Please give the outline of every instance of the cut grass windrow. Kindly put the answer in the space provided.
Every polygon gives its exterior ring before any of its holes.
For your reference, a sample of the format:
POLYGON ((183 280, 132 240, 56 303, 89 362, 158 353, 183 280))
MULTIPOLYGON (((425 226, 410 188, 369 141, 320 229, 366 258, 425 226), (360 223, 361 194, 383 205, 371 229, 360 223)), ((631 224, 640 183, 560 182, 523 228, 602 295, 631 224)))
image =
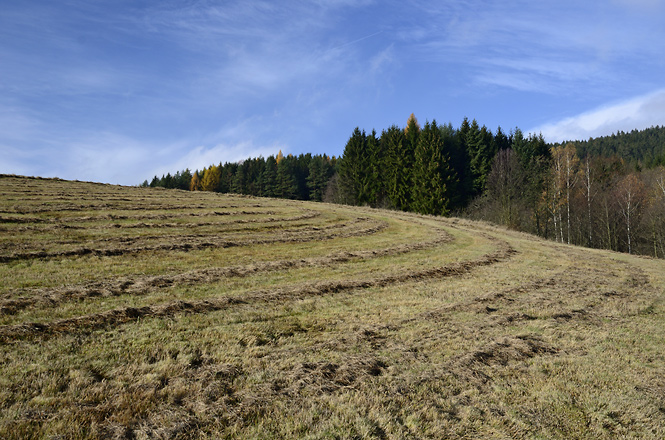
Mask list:
MULTIPOLYGON (((279 213, 274 210, 255 210, 251 211, 247 210, 223 211, 215 210, 204 212, 170 212, 157 209, 157 213, 132 215, 120 214, 110 214, 77 216, 55 217, 51 216, 41 217, 18 215, 10 217, 6 216, 0 216, 0 223, 30 224, 35 223, 61 224, 65 225, 71 223, 92 222, 126 220, 140 221, 145 220, 165 220, 177 218, 184 218, 191 217, 195 218, 223 216, 239 216, 276 215, 279 213)), ((235 209, 240 207, 231 205, 223 207, 226 209, 235 209)), ((313 213, 315 212, 320 215, 319 211, 305 210, 313 213)))
POLYGON ((134 211, 146 211, 157 210, 178 211, 209 210, 211 206, 205 204, 195 205, 172 205, 160 204, 130 205, 103 203, 91 204, 51 204, 34 207, 22 206, 18 205, 12 210, 0 210, 0 213, 9 214, 46 214, 64 212, 95 211, 107 211, 111 210, 134 211))
MULTIPOLYGON (((84 247, 71 250, 50 252, 46 251, 17 252, 4 256, 0 256, 0 263, 6 263, 19 260, 65 258, 93 255, 94 256, 118 256, 149 251, 189 251, 210 248, 227 248, 243 246, 251 246, 263 244, 304 242, 319 241, 375 234, 387 228, 389 223, 365 220, 372 225, 361 228, 337 232, 325 232, 326 227, 311 227, 305 233, 285 230, 277 238, 248 239, 244 240, 229 240, 211 235, 190 237, 188 238, 181 236, 174 237, 175 243, 163 243, 138 247, 94 248, 84 247)), ((346 224, 338 224, 331 227, 336 229, 345 228, 346 224)))
POLYGON ((46 337, 59 333, 68 333, 118 325, 145 317, 166 317, 181 313, 203 313, 226 309, 234 305, 251 303, 257 301, 276 302, 313 297, 353 290, 387 286, 399 283, 419 281, 427 279, 437 279, 463 275, 478 267, 487 266, 506 260, 516 253, 515 249, 506 242, 499 242, 496 250, 479 258, 423 270, 410 271, 364 279, 336 281, 319 281, 271 290, 261 290, 244 294, 242 298, 234 297, 219 297, 196 301, 175 301, 163 304, 137 308, 129 307, 73 318, 64 319, 47 323, 27 323, 16 325, 0 326, 0 342, 7 343, 20 338, 39 337, 46 337))
POLYGON ((19 298, 0 300, 0 314, 14 314, 21 310, 38 305, 52 307, 66 301, 97 297, 127 295, 141 295, 167 287, 212 283, 228 277, 245 277, 259 273, 272 272, 305 267, 316 267, 329 266, 357 260, 363 260, 400 255, 437 246, 452 241, 453 237, 441 230, 439 236, 430 240, 380 249, 339 253, 334 253, 321 257, 259 262, 247 265, 194 270, 172 275, 140 276, 127 279, 117 279, 88 283, 84 285, 45 289, 36 289, 31 291, 9 292, 6 296, 22 295, 19 298))
MULTIPOLYGON (((152 216, 139 216, 133 217, 127 216, 111 217, 104 219, 96 218, 62 219, 57 222, 49 222, 45 225, 37 225, 17 226, 16 231, 41 231, 65 229, 84 229, 88 230, 101 229, 136 229, 159 228, 182 228, 215 227, 231 225, 258 223, 289 222, 311 219, 320 216, 320 212, 310 211, 306 214, 288 217, 277 217, 275 210, 250 214, 246 212, 230 213, 214 213, 210 215, 184 216, 179 217, 214 217, 222 215, 233 216, 261 215, 271 217, 253 218, 241 218, 236 220, 199 222, 146 223, 141 220, 162 220, 175 218, 179 216, 169 216, 157 214, 152 216), (93 220, 97 221, 102 220, 130 220, 141 221, 137 223, 115 223, 87 226, 80 226, 72 223, 88 222, 93 220)), ((13 222, 9 220, 0 218, 0 223, 23 223, 21 222, 13 222)), ((39 223, 39 220, 32 219, 24 223, 39 223)))

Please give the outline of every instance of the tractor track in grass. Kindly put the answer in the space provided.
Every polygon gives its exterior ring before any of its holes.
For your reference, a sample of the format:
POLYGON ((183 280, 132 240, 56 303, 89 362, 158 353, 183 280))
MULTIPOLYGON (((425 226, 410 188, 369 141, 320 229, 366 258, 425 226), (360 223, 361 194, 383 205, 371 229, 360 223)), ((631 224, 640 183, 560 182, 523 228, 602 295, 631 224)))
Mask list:
POLYGON ((28 323, 0 326, 0 342, 9 343, 20 338, 48 337, 54 334, 91 330, 111 326, 119 325, 146 317, 169 317, 184 313, 206 313, 226 309, 236 305, 260 302, 276 303, 326 295, 355 290, 387 286, 400 283, 459 276, 469 273, 475 268, 492 265, 510 258, 518 252, 508 243, 497 239, 493 239, 497 244, 497 249, 478 258, 426 269, 379 275, 374 278, 327 281, 318 281, 268 290, 260 290, 245 293, 242 297, 233 297, 225 296, 193 301, 177 300, 162 304, 139 307, 126 307, 88 315, 58 320, 46 323, 28 323))

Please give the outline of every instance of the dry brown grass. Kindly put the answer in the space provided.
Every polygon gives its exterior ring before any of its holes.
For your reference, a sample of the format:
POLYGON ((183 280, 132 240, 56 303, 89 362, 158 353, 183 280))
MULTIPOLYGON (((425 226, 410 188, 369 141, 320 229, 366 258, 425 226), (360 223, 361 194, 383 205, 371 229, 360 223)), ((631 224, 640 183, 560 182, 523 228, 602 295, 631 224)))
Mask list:
POLYGON ((0 277, 0 437, 69 439, 204 438, 665 438, 665 306, 665 267, 663 261, 555 244, 486 224, 358 208, 203 193, 192 193, 0 176, 0 277))

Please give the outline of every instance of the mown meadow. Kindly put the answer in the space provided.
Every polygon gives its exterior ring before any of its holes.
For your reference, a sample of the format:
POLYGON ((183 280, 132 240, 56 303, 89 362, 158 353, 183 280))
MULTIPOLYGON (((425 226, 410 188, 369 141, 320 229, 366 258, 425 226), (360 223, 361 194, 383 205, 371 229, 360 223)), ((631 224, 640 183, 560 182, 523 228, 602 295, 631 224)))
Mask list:
POLYGON ((0 190, 0 439, 212 439, 225 438, 388 439, 431 438, 564 439, 665 438, 665 261, 559 244, 484 223, 349 206, 204 192, 116 186, 2 175, 0 190))

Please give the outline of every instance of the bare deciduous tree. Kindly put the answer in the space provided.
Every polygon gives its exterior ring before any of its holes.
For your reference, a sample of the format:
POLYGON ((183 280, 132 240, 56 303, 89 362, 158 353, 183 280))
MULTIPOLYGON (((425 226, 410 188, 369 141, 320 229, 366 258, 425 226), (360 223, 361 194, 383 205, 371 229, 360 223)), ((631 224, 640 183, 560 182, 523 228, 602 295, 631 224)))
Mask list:
POLYGON ((632 253, 632 239, 634 232, 634 227, 638 224, 640 215, 646 198, 646 190, 644 184, 636 174, 629 174, 622 179, 617 186, 616 191, 616 200, 625 222, 626 230, 628 253, 632 253))

